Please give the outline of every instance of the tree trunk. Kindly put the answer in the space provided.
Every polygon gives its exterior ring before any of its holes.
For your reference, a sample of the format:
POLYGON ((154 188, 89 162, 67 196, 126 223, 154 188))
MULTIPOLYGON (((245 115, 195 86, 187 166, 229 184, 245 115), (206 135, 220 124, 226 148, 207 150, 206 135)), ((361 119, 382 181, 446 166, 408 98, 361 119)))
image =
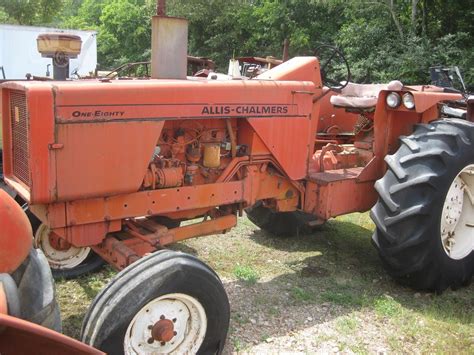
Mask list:
MULTIPOLYGON (((403 29, 398 19, 395 9, 394 4, 394 0, 385 0, 387 7, 388 7, 393 20, 399 34, 401 40, 404 40, 404 36, 403 29)), ((414 1, 416 0, 412 0, 414 1)))
POLYGON ((417 34, 416 33, 416 27, 417 9, 419 1, 420 0, 412 0, 411 15, 411 30, 413 35, 417 34))

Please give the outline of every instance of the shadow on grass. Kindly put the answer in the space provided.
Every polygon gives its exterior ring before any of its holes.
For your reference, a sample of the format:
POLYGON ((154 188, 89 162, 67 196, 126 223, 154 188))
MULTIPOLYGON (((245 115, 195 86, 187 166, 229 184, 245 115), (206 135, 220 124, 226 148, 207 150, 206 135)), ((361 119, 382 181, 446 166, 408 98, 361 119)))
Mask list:
POLYGON ((286 238, 278 238, 260 230, 255 230, 250 237, 256 243, 288 252, 299 251, 319 251, 321 255, 308 257, 305 260, 286 264, 293 270, 295 274, 287 274, 269 281, 276 284, 289 283, 294 285, 307 293, 315 295, 308 300, 314 303, 327 302, 344 307, 349 312, 366 307, 373 308, 383 316, 385 311, 382 304, 395 303, 434 319, 444 321, 452 321, 464 324, 474 323, 474 314, 465 310, 474 308, 473 286, 454 291, 448 290, 441 295, 417 292, 396 283, 385 272, 375 249, 371 244, 372 231, 351 222, 331 220, 314 233, 307 235, 290 236, 286 238))
POLYGON ((309 235, 301 235, 279 238, 257 229, 250 234, 250 239, 263 246, 280 250, 288 253, 305 252, 313 255, 294 261, 283 261, 292 271, 273 278, 252 284, 240 281, 226 283, 232 309, 230 334, 226 352, 231 353, 264 341, 269 338, 277 338, 338 319, 336 327, 364 327, 364 325, 350 322, 357 322, 350 315, 357 311, 368 310, 383 322, 393 318, 396 322, 419 324, 420 316, 447 323, 466 324, 474 324, 474 314, 468 310, 474 309, 473 286, 455 291, 448 290, 441 295, 417 292, 397 284, 385 273, 376 251, 371 244, 372 231, 351 222, 334 220, 329 222, 317 231, 309 235))

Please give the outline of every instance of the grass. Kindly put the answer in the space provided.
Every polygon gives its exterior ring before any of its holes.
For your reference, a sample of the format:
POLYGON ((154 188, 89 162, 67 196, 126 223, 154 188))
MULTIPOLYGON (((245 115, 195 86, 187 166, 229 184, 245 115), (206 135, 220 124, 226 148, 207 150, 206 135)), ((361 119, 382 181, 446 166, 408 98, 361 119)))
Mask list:
MULTIPOLYGON (((289 236, 285 238, 275 238, 261 231, 245 218, 240 219, 238 226, 226 235, 203 237, 176 244, 171 248, 196 255, 214 269, 224 281, 231 305, 231 326, 226 348, 228 353, 233 351, 264 352, 260 346, 266 346, 267 353, 291 351, 294 344, 284 349, 288 336, 295 337, 297 344, 303 344, 306 352, 330 352, 336 347, 358 353, 394 352, 399 353, 446 353, 467 354, 474 353, 474 285, 455 291, 448 290, 440 296, 414 292, 395 283, 385 273, 378 257, 370 242, 373 226, 367 214, 356 213, 331 220, 318 231, 311 235, 289 236)), ((61 307, 65 333, 78 339, 82 320, 90 302, 114 274, 112 270, 106 269, 102 272, 76 280, 58 282, 58 294, 61 307)))
POLYGON ((237 279, 245 282, 249 284, 255 284, 257 281, 259 277, 257 272, 250 266, 246 265, 242 266, 243 265, 236 265, 234 269, 233 270, 233 274, 237 279))

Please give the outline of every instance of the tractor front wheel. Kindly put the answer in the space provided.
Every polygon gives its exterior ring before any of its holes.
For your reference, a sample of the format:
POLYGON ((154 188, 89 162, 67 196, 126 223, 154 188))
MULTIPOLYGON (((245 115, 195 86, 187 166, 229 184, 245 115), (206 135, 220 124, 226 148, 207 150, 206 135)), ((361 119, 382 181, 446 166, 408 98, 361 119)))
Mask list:
POLYGON ((389 274, 399 281, 415 289, 441 292, 449 287, 457 288, 470 282, 474 271, 474 124, 460 120, 441 120, 425 125, 419 125, 411 136, 401 138, 401 146, 395 154, 385 157, 388 168, 385 176, 374 185, 381 197, 370 213, 377 227, 373 237, 373 241, 389 274))
POLYGON ((35 234, 34 243, 35 247, 41 249, 49 263, 54 279, 69 279, 78 277, 98 270, 104 265, 104 261, 88 247, 76 247, 64 241, 53 237, 48 226, 41 224, 38 228, 35 234))
POLYGON ((261 229, 268 232, 273 235, 279 237, 287 237, 294 236, 300 233, 303 234, 309 234, 315 229, 308 224, 316 220, 315 216, 300 211, 284 212, 276 212, 264 206, 260 200, 253 206, 245 210, 249 220, 261 229))
POLYGON ((197 353, 206 354, 220 353, 224 345, 229 324, 230 308, 226 293, 220 280, 213 270, 193 256, 168 250, 162 250, 141 259, 118 273, 106 287, 97 295, 85 317, 82 329, 82 341, 110 354, 193 354, 197 353))

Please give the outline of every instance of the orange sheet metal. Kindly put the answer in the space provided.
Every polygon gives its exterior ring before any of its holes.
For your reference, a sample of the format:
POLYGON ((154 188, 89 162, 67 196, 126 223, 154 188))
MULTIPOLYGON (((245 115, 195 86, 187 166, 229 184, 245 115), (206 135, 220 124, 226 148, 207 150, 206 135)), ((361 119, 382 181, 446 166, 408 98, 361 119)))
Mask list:
POLYGON ((31 225, 25 213, 22 209, 5 191, 0 189, 0 273, 9 273, 15 270, 27 257, 32 245, 32 230, 31 225))
POLYGON ((59 355, 84 355, 88 354, 93 355, 105 354, 105 353, 64 335, 32 323, 10 316, 0 314, 0 348, 0 354, 5 355, 30 354, 59 355))
POLYGON ((356 212, 368 211, 375 203, 378 195, 374 192, 374 181, 358 182, 357 178, 364 168, 352 168, 350 169, 343 169, 314 174, 310 175, 310 180, 307 185, 304 210, 313 214, 324 220, 341 215, 356 212))
MULTIPOLYGON (((275 81, 259 80, 237 81, 179 80, 118 81, 108 82, 84 81, 44 83, 28 82, 7 83, 2 86, 6 104, 3 110, 4 117, 11 119, 8 105, 10 96, 13 92, 26 93, 25 97, 31 126, 28 146, 31 183, 29 201, 34 204, 68 200, 96 196, 108 196, 137 191, 141 184, 164 121, 190 119, 207 119, 248 118, 269 149, 278 155, 277 159, 287 175, 294 179, 299 179, 305 176, 305 164, 294 163, 302 156, 307 157, 309 138, 308 130, 309 115, 312 108, 311 95, 302 93, 314 92, 314 83, 299 81, 275 81), (289 136, 299 138, 290 145, 286 146, 289 136)), ((293 70, 310 78, 314 77, 315 65, 299 63, 293 70)), ((6 156, 6 176, 13 179, 11 158, 6 156)), ((11 144, 8 119, 3 119, 6 126, 6 143, 11 144)))
POLYGON ((5 315, 8 314, 8 303, 5 291, 2 282, 0 282, 0 315, 5 314, 5 315))

